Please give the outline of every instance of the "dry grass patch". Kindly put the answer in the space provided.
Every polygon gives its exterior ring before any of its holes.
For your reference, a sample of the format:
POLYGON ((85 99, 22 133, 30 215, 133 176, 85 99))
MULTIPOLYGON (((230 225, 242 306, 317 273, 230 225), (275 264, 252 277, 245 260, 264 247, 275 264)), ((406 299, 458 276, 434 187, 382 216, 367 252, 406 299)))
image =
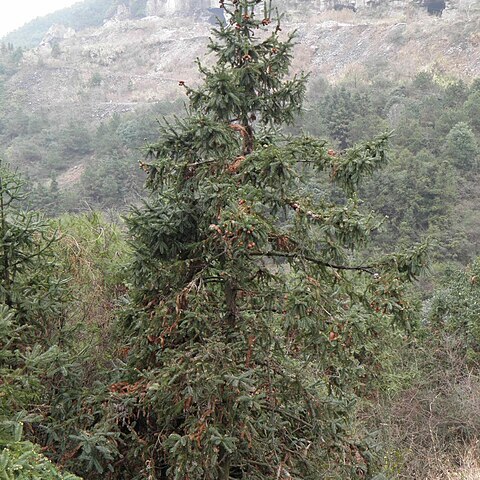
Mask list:
POLYGON ((385 402, 377 412, 379 429, 383 432, 382 443, 386 446, 385 471, 387 478, 407 480, 480 480, 480 376, 471 369, 465 355, 461 338, 451 335, 437 333, 442 336, 411 352, 415 379, 409 387, 385 402))
POLYGON ((441 479, 448 480, 480 480, 480 466, 478 442, 465 450, 460 460, 460 465, 453 465, 449 464, 443 465, 436 469, 426 480, 437 480, 441 479))

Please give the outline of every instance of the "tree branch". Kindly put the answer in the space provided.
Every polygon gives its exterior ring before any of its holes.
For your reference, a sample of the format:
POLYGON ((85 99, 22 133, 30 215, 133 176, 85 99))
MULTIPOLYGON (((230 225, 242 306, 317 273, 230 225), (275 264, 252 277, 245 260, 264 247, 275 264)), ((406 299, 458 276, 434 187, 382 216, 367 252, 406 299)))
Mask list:
POLYGON ((374 271, 372 266, 351 266, 339 265, 323 261, 317 258, 296 253, 290 252, 268 251, 270 252, 252 252, 251 255, 256 256, 276 257, 285 258, 302 259, 315 264, 330 268, 337 270, 355 271, 359 271, 367 273, 371 275, 375 275, 378 273, 374 271))

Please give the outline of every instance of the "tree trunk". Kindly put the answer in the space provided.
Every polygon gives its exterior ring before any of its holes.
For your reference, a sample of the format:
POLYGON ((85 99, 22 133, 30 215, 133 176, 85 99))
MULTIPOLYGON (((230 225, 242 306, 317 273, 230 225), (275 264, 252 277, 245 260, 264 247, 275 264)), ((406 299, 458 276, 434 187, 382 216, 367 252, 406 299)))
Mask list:
POLYGON ((236 303, 237 297, 237 290, 233 280, 227 280, 225 286, 225 298, 227 310, 226 318, 228 326, 234 328, 236 324, 237 314, 237 307, 236 303))

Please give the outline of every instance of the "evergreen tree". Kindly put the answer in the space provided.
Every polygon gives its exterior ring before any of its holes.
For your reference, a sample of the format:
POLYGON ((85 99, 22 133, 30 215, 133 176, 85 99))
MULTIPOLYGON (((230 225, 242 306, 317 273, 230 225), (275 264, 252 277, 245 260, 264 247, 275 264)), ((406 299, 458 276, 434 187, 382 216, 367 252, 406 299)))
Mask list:
POLYGON ((478 134, 480 131, 480 82, 477 78, 477 80, 472 87, 472 91, 464 105, 464 108, 468 117, 469 122, 478 134), (473 87, 476 86, 476 88, 473 87))
POLYGON ((479 291, 480 259, 477 259, 464 270, 452 269, 447 270, 443 283, 432 298, 428 319, 433 329, 461 337, 461 348, 474 367, 478 368, 480 357, 480 326, 478 320, 480 316, 480 305, 478 301, 479 291))
POLYGON ((372 107, 369 97, 356 92, 352 93, 343 86, 332 91, 331 95, 327 96, 320 108, 321 113, 327 121, 328 132, 332 139, 338 142, 340 148, 345 149, 352 146, 355 135, 355 121, 361 121, 364 131, 366 126, 374 123, 371 113, 372 107))
POLYGON ((383 330, 393 321, 408 324, 412 315, 404 296, 405 284, 422 268, 422 249, 369 262, 353 253, 378 225, 372 215, 362 215, 355 192, 359 181, 385 161, 386 136, 338 154, 318 140, 306 137, 292 138, 281 134, 281 126, 292 122, 301 109, 307 76, 289 74, 295 36, 282 34, 280 21, 272 19, 272 8, 255 0, 237 0, 220 2, 230 21, 214 29, 209 48, 218 61, 210 69, 198 63, 205 82, 198 88, 185 87, 190 101, 189 115, 163 127, 160 140, 148 149, 148 159, 142 166, 147 173, 151 198, 128 219, 135 254, 130 307, 125 317, 123 333, 128 353, 125 371, 111 388, 110 415, 123 435, 124 462, 117 465, 122 478, 138 478, 206 480, 299 478, 314 480, 335 474, 342 478, 362 478, 372 466, 372 455, 364 442, 351 433, 353 400, 373 365, 383 330), (323 174, 344 191, 338 203, 311 200, 303 191, 306 179, 323 174))
POLYGON ((25 199, 25 194, 23 190, 23 181, 8 168, 0 162, 0 277, 2 281, 0 285, 0 303, 15 310, 18 317, 23 323, 34 324, 41 328, 46 326, 45 318, 62 317, 63 301, 65 294, 64 282, 55 272, 55 265, 52 261, 52 245, 58 240, 40 214, 24 210, 20 208, 25 199))
POLYGON ((27 480, 35 479, 50 480, 82 480, 74 475, 59 471, 51 462, 39 452, 39 448, 29 442, 22 441, 22 424, 12 422, 8 426, 0 424, 0 478, 4 479, 27 480))
POLYGON ((459 170, 468 171, 477 168, 477 162, 478 148, 475 136, 468 124, 464 122, 460 122, 453 127, 445 139, 444 150, 446 156, 459 170))
POLYGON ((55 343, 60 341, 60 332, 63 327, 65 316, 65 303, 68 297, 66 280, 55 261, 53 247, 58 239, 44 219, 37 213, 25 211, 20 208, 25 197, 22 180, 0 162, 0 400, 0 478, 16 478, 75 479, 73 475, 62 475, 38 452, 38 448, 28 442, 22 441, 22 419, 30 424, 28 431, 32 437, 45 437, 52 433, 58 440, 58 433, 64 426, 55 431, 55 427, 51 428, 57 413, 66 410, 66 397, 61 395, 72 367, 68 356, 55 343), (37 425, 36 430, 31 426, 32 421, 37 425), (45 409, 49 412, 43 417, 45 409))
POLYGON ((77 479, 72 475, 62 475, 43 457, 37 453, 39 448, 22 439, 22 421, 26 438, 42 446, 44 454, 63 466, 68 462, 72 469, 93 472, 93 479, 104 473, 106 465, 113 462, 116 451, 116 434, 102 428, 100 412, 106 392, 101 383, 104 358, 98 353, 108 349, 102 344, 120 278, 122 268, 118 259, 126 251, 117 229, 104 223, 98 215, 77 218, 65 217, 57 222, 66 235, 60 239, 51 225, 38 213, 21 210, 25 199, 23 181, 9 169, 0 164, 0 441, 0 479, 77 479), (95 314, 98 322, 103 325, 94 325, 95 314))

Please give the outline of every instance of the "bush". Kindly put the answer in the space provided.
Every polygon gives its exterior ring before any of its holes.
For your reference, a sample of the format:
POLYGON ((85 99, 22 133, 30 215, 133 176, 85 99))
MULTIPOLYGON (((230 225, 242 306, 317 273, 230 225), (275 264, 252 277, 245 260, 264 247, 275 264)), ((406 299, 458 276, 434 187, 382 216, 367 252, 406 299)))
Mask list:
POLYGON ((447 158, 459 169, 465 171, 469 171, 475 169, 477 166, 478 145, 474 134, 468 124, 464 122, 460 122, 451 129, 446 138, 444 146, 444 151, 447 158))
POLYGON ((13 439, 7 440, 0 435, 0 478, 6 480, 80 480, 80 478, 71 474, 62 472, 57 468, 45 457, 39 453, 39 448, 30 442, 21 441, 19 433, 21 425, 16 423, 15 427, 16 433, 13 439))
POLYGON ((399 388, 389 396, 383 395, 375 411, 376 424, 372 426, 372 430, 382 431, 381 440, 385 454, 384 472, 388 479, 413 479, 432 480, 450 478, 466 478, 461 476, 448 476, 459 467, 469 454, 477 449, 480 432, 480 407, 478 401, 480 393, 480 377, 469 369, 469 362, 463 347, 463 339, 459 336, 428 328, 423 331, 424 335, 411 342, 406 348, 401 346, 398 351, 398 364, 391 370, 390 379, 394 376, 403 375, 399 388))

